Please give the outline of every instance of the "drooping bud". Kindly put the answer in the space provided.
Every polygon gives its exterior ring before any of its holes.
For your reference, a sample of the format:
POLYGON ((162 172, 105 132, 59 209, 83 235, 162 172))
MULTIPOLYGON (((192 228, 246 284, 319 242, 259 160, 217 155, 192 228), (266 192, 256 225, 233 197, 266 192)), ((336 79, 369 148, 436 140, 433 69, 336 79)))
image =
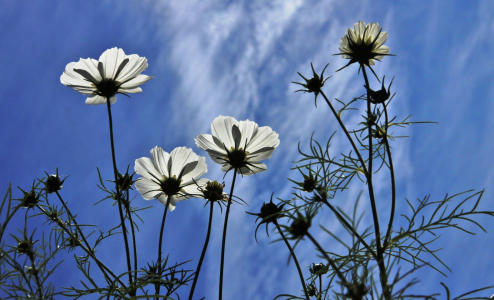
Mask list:
POLYGON ((255 232, 255 237, 257 243, 257 231, 260 225, 262 224, 266 224, 266 232, 268 236, 269 236, 267 228, 269 223, 273 223, 277 221, 277 219, 283 217, 282 211, 283 211, 284 204, 282 204, 278 206, 272 202, 273 197, 273 193, 271 196, 270 202, 266 203, 263 203, 263 206, 261 208, 260 213, 254 213, 246 212, 251 215, 257 216, 256 222, 257 224, 257 220, 261 219, 261 221, 258 225, 255 232))
POLYGON ((363 86, 368 90, 370 98, 371 103, 376 104, 382 104, 387 100, 388 100, 391 94, 390 89, 391 86, 394 80, 394 77, 390 84, 388 88, 388 90, 386 90, 384 80, 385 82, 385 77, 384 75, 382 82, 382 86, 381 90, 379 90, 375 91, 371 89, 366 85, 363 86))
POLYGON ((311 217, 309 214, 307 217, 302 215, 301 213, 297 212, 297 216, 289 227, 287 227, 287 232, 291 235, 291 239, 300 239, 304 237, 308 232, 308 231, 311 226, 311 217))

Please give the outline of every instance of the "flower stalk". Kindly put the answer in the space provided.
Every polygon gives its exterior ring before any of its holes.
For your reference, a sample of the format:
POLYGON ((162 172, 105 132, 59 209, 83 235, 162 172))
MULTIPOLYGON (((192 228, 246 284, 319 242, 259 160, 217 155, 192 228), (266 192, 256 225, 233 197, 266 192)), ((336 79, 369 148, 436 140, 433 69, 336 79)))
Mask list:
MULTIPOLYGON (((162 250, 162 240, 164 229, 166 217, 168 209, 168 205, 165 205, 165 209, 163 214, 159 240, 158 251, 158 260, 157 265, 158 263, 158 269, 157 271, 160 276, 160 280, 162 274, 164 270, 162 270, 162 250)), ((159 295, 160 291, 161 283, 157 283, 156 286, 156 295, 158 295, 159 295)), ((158 300, 159 298, 158 296, 154 299, 158 300)))
POLYGON ((227 206, 225 217, 223 233, 222 242, 221 256, 220 267, 220 271, 219 292, 219 300, 222 300, 223 281, 224 265, 224 257, 225 251, 226 237, 228 221, 229 214, 230 210, 230 206, 232 202, 232 199, 235 182, 237 173, 237 168, 235 168, 233 174, 232 184, 229 196, 230 197, 226 200, 228 201, 227 206))
MULTIPOLYGON (((116 163, 114 144, 113 133, 112 119, 111 112, 110 98, 107 96, 107 105, 109 120, 110 137, 111 143, 111 147, 113 166, 115 180, 116 190, 116 196, 118 204, 119 210, 119 214, 121 222, 122 228, 122 232, 124 239, 126 255, 127 266, 128 272, 129 282, 130 286, 132 284, 131 267, 129 248, 127 236, 127 232, 123 215, 120 191, 118 184, 118 173, 116 163)), ((135 295, 130 296, 136 296, 135 295)))
POLYGON ((207 234, 205 242, 196 271, 191 289, 188 300, 192 300, 195 289, 196 284, 199 277, 200 272, 203 261, 205 256, 209 241, 211 230, 213 212, 214 202, 210 200, 210 210, 208 226, 207 234))
POLYGON ((297 258, 292 248, 287 239, 283 233, 277 221, 278 220, 272 221, 275 225, 282 238, 290 252, 290 254, 293 258, 296 265, 297 269, 300 279, 304 292, 306 299, 309 300, 309 294, 306 286, 304 277, 297 258))

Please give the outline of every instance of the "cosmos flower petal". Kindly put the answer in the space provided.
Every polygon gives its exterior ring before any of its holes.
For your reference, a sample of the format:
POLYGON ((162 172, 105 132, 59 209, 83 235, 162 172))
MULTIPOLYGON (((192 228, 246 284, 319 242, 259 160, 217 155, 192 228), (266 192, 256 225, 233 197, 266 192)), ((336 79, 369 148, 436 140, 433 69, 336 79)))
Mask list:
POLYGON ((272 148, 266 147, 268 148, 263 148, 259 150, 255 153, 250 153, 248 158, 254 161, 260 161, 271 158, 272 155, 275 149, 276 148, 272 148))
POLYGON ((246 166, 240 169, 238 173, 243 175, 246 176, 250 176, 267 170, 267 166, 263 163, 259 162, 248 162, 250 163, 246 166))
MULTIPOLYGON (((206 150, 211 149, 217 152, 226 154, 226 152, 222 146, 220 147, 215 143, 214 138, 212 135, 206 134, 199 134, 195 139, 196 146, 203 150, 206 150)), ((220 144, 221 142, 216 137, 216 139, 220 144)))
MULTIPOLYGON (((107 99, 104 97, 97 95, 95 95, 87 98, 85 103, 91 105, 105 104, 107 103, 107 99)), ((117 97, 113 96, 111 97, 110 98, 110 103, 112 104, 116 102, 116 98, 117 97)))
POLYGON ((161 173, 156 169, 155 165, 151 159, 146 157, 138 158, 135 162, 135 167, 134 169, 137 174, 142 176, 147 179, 152 181, 157 182, 163 178, 163 174, 159 174, 161 173))
POLYGON ((203 196, 202 192, 200 191, 199 187, 202 188, 206 185, 209 180, 204 178, 200 178, 202 179, 196 180, 196 183, 192 182, 188 185, 185 185, 182 189, 181 193, 180 194, 177 198, 177 202, 182 200, 178 200, 179 197, 184 198, 183 200, 193 197, 197 197, 199 198, 203 196))
POLYGON ((232 134, 232 129, 233 125, 238 123, 237 120, 232 117, 219 116, 213 120, 211 125, 212 135, 219 139, 223 143, 227 149, 234 147, 234 142, 232 134))
MULTIPOLYGON (((151 150, 150 153, 153 160, 152 161, 153 165, 157 171, 158 174, 160 174, 160 179, 162 176, 169 177, 170 177, 167 166, 168 162, 171 156, 160 147, 157 146, 151 150)), ((141 175, 143 174, 138 173, 141 175)))
POLYGON ((133 54, 126 57, 130 60, 129 61, 121 71, 120 70, 119 76, 115 79, 121 83, 125 83, 134 78, 147 69, 148 65, 147 59, 144 57, 140 57, 135 54, 133 54))
POLYGON ((160 186, 156 183, 143 177, 134 182, 137 190, 142 196, 145 200, 151 200, 163 193, 160 186))
POLYGON ((227 172, 233 169, 231 165, 229 164, 223 164, 221 168, 222 173, 223 172, 227 172))
POLYGON ((219 164, 224 164, 228 159, 226 153, 222 152, 218 152, 214 150, 208 150, 210 149, 206 150, 210 156, 211 159, 215 162, 219 164))
POLYGON ((194 181, 191 179, 195 178, 194 179, 199 177, 203 175, 207 172, 207 168, 206 159, 205 157, 198 156, 198 160, 187 164, 183 173, 182 180, 183 180, 183 184, 186 185, 194 181))
POLYGON ((137 93, 141 93, 142 91, 143 90, 139 87, 135 88, 133 88, 129 89, 119 88, 118 93, 124 94, 137 93))
POLYGON ((76 87, 84 88, 93 90, 94 92, 95 88, 93 84, 90 82, 84 79, 84 77, 78 73, 74 71, 74 68, 76 64, 75 62, 72 62, 67 65, 65 70, 63 74, 61 75, 60 80, 62 84, 75 88, 76 87))
MULTIPOLYGON (((231 131, 232 131, 232 135, 234 142, 234 149, 243 148, 245 147, 241 145, 242 135, 238 126, 237 125, 233 125, 231 131)), ((245 138, 244 139, 245 141, 245 138)))
POLYGON ((258 129, 258 125, 255 122, 247 120, 245 121, 240 121, 239 124, 239 130, 240 128, 242 138, 240 142, 240 147, 245 147, 246 145, 246 141, 250 141, 257 133, 258 129))
POLYGON ((251 140, 248 146, 249 152, 255 152, 261 148, 270 147, 276 148, 279 145, 280 141, 278 137, 279 135, 275 132, 269 127, 265 126, 260 128, 259 129, 256 136, 251 140))
POLYGON ((100 73, 98 69, 98 61, 95 60, 90 58, 86 59, 81 58, 74 66, 73 68, 74 72, 78 72, 75 70, 79 70, 87 72, 88 76, 89 77, 82 76, 81 74, 82 77, 91 82, 95 82, 94 81, 98 82, 102 80, 101 74, 100 73), (88 79, 91 78, 91 80, 88 79))
POLYGON ((175 210, 176 204, 174 196, 167 196, 163 194, 156 199, 161 203, 166 206, 167 206, 167 209, 171 211, 175 210))
POLYGON ((127 58, 123 50, 115 47, 105 51, 100 57, 98 61, 102 63, 103 69, 103 75, 105 79, 116 79, 117 71, 122 63, 127 58))
MULTIPOLYGON (((184 147, 177 147, 170 153, 171 163, 171 169, 170 176, 176 176, 183 175, 185 168, 187 164, 198 160, 197 156, 191 149, 184 147)), ((191 171, 187 170, 187 173, 191 171)))
POLYGON ((145 83, 153 78, 152 76, 143 75, 141 74, 132 79, 128 81, 127 81, 121 85, 121 88, 128 89, 132 89, 137 87, 145 83))

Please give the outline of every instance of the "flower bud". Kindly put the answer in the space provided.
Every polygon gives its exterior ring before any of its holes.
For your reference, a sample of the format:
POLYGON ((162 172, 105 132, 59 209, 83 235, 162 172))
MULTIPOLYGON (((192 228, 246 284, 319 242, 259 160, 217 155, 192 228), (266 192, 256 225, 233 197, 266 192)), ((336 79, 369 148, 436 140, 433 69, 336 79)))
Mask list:
POLYGON ((54 174, 47 177, 45 184, 45 189, 47 193, 53 193, 59 191, 62 187, 63 181, 61 181, 59 176, 54 174))
POLYGON ((34 254, 33 247, 33 243, 29 241, 26 241, 22 240, 18 242, 18 246, 15 248, 16 252, 22 255, 24 254, 30 257, 32 257, 34 254))
POLYGON ((368 293, 368 290, 364 283, 358 282, 350 284, 347 287, 347 294, 345 295, 348 299, 357 300, 362 300, 364 296, 368 293))
POLYGON ((272 195, 269 203, 263 203, 263 205, 261 208, 260 213, 253 213, 247 212, 248 214, 257 216, 256 223, 257 223, 258 218, 262 220, 258 225, 256 229, 255 234, 256 242, 257 240, 257 231, 260 225, 262 224, 266 224, 266 232, 269 236, 267 229, 269 223, 273 223, 277 221, 277 219, 283 217, 282 211, 283 211, 284 204, 282 204, 278 206, 272 202, 272 199, 273 195, 272 195))
POLYGON ((312 283, 307 286, 307 292, 309 297, 312 297, 316 295, 317 293, 317 289, 314 284, 313 285, 312 283))
POLYGON ((297 219, 296 217, 290 226, 291 227, 287 227, 287 232, 291 235, 291 239, 299 239, 304 237, 308 232, 308 230, 311 226, 311 216, 306 217, 299 213, 297 213, 297 219))
POLYGON ((219 182, 215 180, 216 181, 210 181, 208 182, 203 190, 203 195, 204 199, 205 199, 212 202, 217 201, 224 200, 228 197, 223 193, 223 190, 225 186, 224 184, 220 184, 219 182))
POLYGON ((321 275, 326 274, 329 270, 327 266, 322 263, 318 264, 312 264, 312 268, 311 266, 310 271, 313 275, 321 275))
POLYGON ((23 192, 24 196, 22 199, 18 199, 21 201, 21 205, 26 208, 32 208, 37 205, 40 200, 39 199, 40 195, 35 193, 34 186, 33 188, 30 192, 26 192, 20 188, 18 186, 18 188, 23 192))
MULTIPOLYGON (((312 64, 311 62, 311 66, 313 73, 313 77, 309 79, 308 79, 301 74, 302 73, 297 72, 306 82, 305 84, 297 82, 291 82, 293 83, 301 85, 305 89, 301 89, 294 92, 304 91, 302 92, 314 93, 315 95, 315 102, 317 99, 317 97, 321 90, 324 85, 325 81, 331 77, 326 77, 328 78, 324 79, 324 72, 327 67, 329 64, 326 65, 322 72, 320 76, 316 73, 312 64)), ((316 103, 316 108, 317 106, 317 101, 316 103)))
POLYGON ((391 86, 393 82, 394 78, 393 79, 390 84, 388 88, 388 90, 386 90, 384 85, 385 77, 384 75, 382 82, 382 86, 381 90, 379 90, 375 91, 371 89, 366 85, 364 87, 368 90, 370 98, 371 103, 376 104, 382 104, 387 100, 388 100, 391 94, 390 89, 391 86))

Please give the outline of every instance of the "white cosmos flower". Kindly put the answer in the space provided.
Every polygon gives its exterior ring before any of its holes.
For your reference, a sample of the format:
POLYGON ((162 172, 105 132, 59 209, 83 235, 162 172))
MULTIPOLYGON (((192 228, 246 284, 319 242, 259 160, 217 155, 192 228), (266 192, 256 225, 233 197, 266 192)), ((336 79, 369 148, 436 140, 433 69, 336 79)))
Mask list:
POLYGON ((152 159, 146 157, 140 158, 135 161, 135 172, 143 177, 137 180, 135 186, 144 199, 148 200, 157 199, 171 211, 175 210, 176 202, 184 200, 193 197, 202 197, 202 194, 198 192, 198 186, 202 187, 210 180, 206 179, 197 179, 207 172, 206 158, 196 155, 191 149, 184 147, 180 147, 176 148, 169 154, 160 147, 157 146, 150 151, 152 159))
POLYGON ((213 161, 222 165, 222 171, 226 172, 236 168, 238 173, 242 175, 251 175, 267 170, 266 165, 260 162, 271 157, 274 150, 279 144, 278 134, 268 126, 260 127, 254 122, 248 120, 239 122, 235 118, 227 116, 219 116, 211 124, 212 135, 206 134, 200 134, 195 140, 197 146, 202 149, 207 151, 213 161))
POLYGON ((389 55, 389 48, 384 45, 388 36, 388 32, 382 32, 382 29, 378 23, 370 23, 366 25, 364 22, 360 21, 354 24, 354 29, 348 28, 344 37, 341 38, 339 47, 340 53, 335 55, 342 55, 342 57, 351 60, 345 67, 353 63, 358 62, 361 66, 364 65, 368 66, 375 65, 375 60, 380 60, 385 56, 389 55))
POLYGON ((116 94, 141 93, 142 89, 138 87, 154 77, 141 74, 148 66, 147 59, 134 54, 126 56, 123 50, 116 47, 105 51, 100 57, 98 61, 92 58, 84 59, 81 58, 78 62, 72 62, 67 65, 65 70, 60 79, 62 84, 71 87, 76 91, 85 95, 89 95, 85 104, 97 105, 95 104, 104 104, 107 102, 106 98, 110 98, 111 105, 116 102, 116 94))

